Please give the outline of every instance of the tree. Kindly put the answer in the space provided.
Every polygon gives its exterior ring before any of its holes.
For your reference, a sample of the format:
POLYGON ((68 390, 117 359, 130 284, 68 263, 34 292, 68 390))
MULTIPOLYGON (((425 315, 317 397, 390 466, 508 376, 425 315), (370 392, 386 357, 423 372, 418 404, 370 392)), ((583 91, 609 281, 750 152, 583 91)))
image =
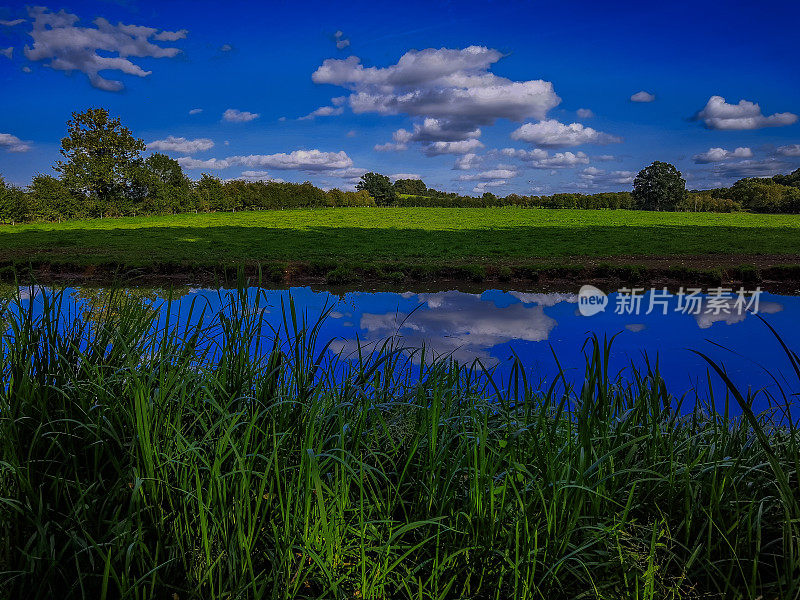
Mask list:
POLYGON ((676 167, 672 164, 656 161, 639 172, 634 181, 633 197, 638 207, 646 210, 669 211, 674 210, 685 198, 687 193, 684 180, 676 167))
POLYGON ((424 182, 418 179, 399 179, 395 181, 394 186, 395 191, 399 194, 403 194, 419 196, 425 196, 428 190, 424 182))
POLYGON ((361 180, 356 185, 356 190, 366 190, 375 201, 377 205, 382 206, 388 205, 394 202, 397 198, 397 193, 392 185, 390 180, 387 176, 372 172, 368 172, 361 176, 361 180))
POLYGON ((48 175, 40 174, 34 177, 29 188, 33 206, 37 217, 46 220, 57 220, 82 217, 80 204, 77 199, 58 178, 48 175))
POLYGON ((86 197, 101 216, 109 212, 118 212, 116 204, 128 195, 132 184, 135 169, 140 165, 140 153, 145 150, 145 143, 140 139, 134 138, 130 130, 122 126, 119 118, 110 118, 107 110, 102 108, 91 108, 82 113, 74 112, 67 123, 68 135, 61 141, 61 153, 65 160, 57 162, 55 170, 60 173, 65 184, 72 192, 86 197))
POLYGON ((191 182, 184 174, 179 163, 175 160, 161 153, 154 153, 134 168, 130 193, 134 201, 134 211, 138 213, 163 214, 189 210, 191 182))
POLYGON ((795 187, 796 188, 800 188, 800 167, 790 174, 786 175, 779 174, 774 176, 772 179, 777 183, 782 185, 795 187))
POLYGON ((7 185, 0 175, 0 222, 13 224, 26 221, 31 218, 30 204, 28 196, 23 190, 16 186, 12 185, 7 185))

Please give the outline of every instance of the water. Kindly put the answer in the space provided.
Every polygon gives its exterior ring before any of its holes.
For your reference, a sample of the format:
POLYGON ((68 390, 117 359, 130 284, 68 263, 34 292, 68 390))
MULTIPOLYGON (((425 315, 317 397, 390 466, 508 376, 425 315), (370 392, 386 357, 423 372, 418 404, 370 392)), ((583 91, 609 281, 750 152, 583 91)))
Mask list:
MULTIPOLYGON (((447 291, 425 293, 369 292, 334 293, 302 287, 288 290, 247 289, 250 301, 260 294, 266 333, 282 324, 281 299, 287 303, 291 293, 299 313, 305 311, 312 321, 327 308, 332 310, 321 331, 322 344, 332 338, 331 351, 347 354, 354 350, 357 339, 367 346, 397 335, 407 347, 425 346, 440 356, 450 356, 466 364, 478 359, 485 365, 495 367, 500 374, 507 373, 514 354, 524 363, 530 380, 546 385, 559 374, 554 354, 571 382, 579 384, 583 377, 584 359, 581 346, 591 333, 609 337, 618 334, 612 347, 611 371, 624 370, 631 362, 642 367, 645 355, 658 362, 669 389, 676 397, 698 387, 704 393, 707 387, 706 362, 690 350, 699 350, 724 365, 739 389, 778 389, 773 376, 797 393, 799 386, 783 351, 769 329, 754 315, 735 311, 731 301, 715 314, 706 297, 698 315, 676 311, 677 299, 670 299, 666 316, 660 307, 646 315, 650 294, 644 294, 640 314, 616 314, 617 294, 610 294, 608 309, 592 316, 582 316, 576 292, 534 293, 492 290, 475 293, 447 291)), ((172 320, 196 320, 201 307, 206 307, 206 319, 222 310, 230 301, 230 290, 188 289, 168 303, 157 290, 129 290, 144 303, 157 307, 164 318, 169 311, 172 320), (188 318, 190 303, 195 303, 195 312, 188 318)), ((758 303, 759 315, 768 321, 795 350, 800 330, 800 297, 762 293, 758 303)), ((67 290, 67 309, 78 311, 104 298, 102 289, 76 288, 67 290)))

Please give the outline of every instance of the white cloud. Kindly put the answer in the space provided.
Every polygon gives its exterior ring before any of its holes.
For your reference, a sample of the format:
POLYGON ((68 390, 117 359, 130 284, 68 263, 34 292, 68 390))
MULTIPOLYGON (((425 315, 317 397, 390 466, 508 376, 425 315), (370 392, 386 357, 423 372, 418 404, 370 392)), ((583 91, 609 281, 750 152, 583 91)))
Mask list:
POLYGON ((222 52, 229 52, 233 50, 233 46, 227 43, 222 45, 219 49, 222 52))
POLYGON ((388 142, 383 144, 377 144, 373 146, 373 149, 378 152, 402 151, 407 149, 409 147, 405 144, 388 142))
POLYGON ((732 181, 747 177, 770 177, 782 172, 785 172, 789 166, 786 161, 771 157, 758 160, 752 159, 730 162, 723 162, 714 164, 709 170, 715 180, 723 180, 732 181))
POLYGON ((800 144, 793 144, 789 145, 781 146, 777 148, 777 154, 782 156, 793 157, 800 157, 800 144))
POLYGON ((485 147, 478 139, 468 139, 470 140, 452 141, 439 141, 428 144, 423 147, 423 151, 426 156, 436 156, 446 154, 465 154, 472 153, 476 150, 485 147))
POLYGON ((512 139, 525 141, 540 147, 549 148, 567 147, 585 144, 601 144, 620 143, 623 139, 585 126, 579 123, 574 123, 567 125, 554 120, 544 120, 538 123, 526 123, 511 133, 512 139))
POLYGON ((17 137, 11 134, 5 133, 0 133, 0 148, 1 148, 9 152, 28 152, 31 148, 30 143, 22 141, 17 137))
POLYGON ((326 152, 315 150, 297 150, 290 153, 280 153, 265 155, 232 156, 221 159, 214 158, 205 160, 200 160, 188 157, 183 157, 176 160, 186 169, 223 169, 233 166, 242 166, 252 168, 268 168, 282 170, 298 170, 306 172, 330 172, 336 176, 351 177, 355 173, 344 172, 352 166, 352 160, 344 151, 334 152, 326 152))
POLYGON ((223 120, 229 122, 235 122, 239 123, 252 121, 260 117, 260 113, 255 113, 229 108, 223 114, 223 120))
POLYGON ((493 180, 491 181, 486 181, 480 182, 474 187, 472 191, 478 193, 483 193, 487 191, 486 187, 487 188, 502 187, 508 184, 506 180, 493 180))
POLYGON ((188 155, 208 150, 214 147, 214 143, 211 139, 205 138, 199 138, 191 140, 183 137, 168 136, 166 139, 149 142, 147 146, 150 150, 168 151, 180 153, 188 155))
POLYGON ((27 20, 19 18, 21 19, 9 20, 0 20, 0 25, 5 26, 11 27, 27 22, 25 21, 27 20))
POLYGON ((253 181, 259 181, 279 183, 284 183, 285 181, 283 179, 271 177, 267 171, 251 170, 246 170, 241 173, 241 179, 247 179, 253 181))
POLYGON ((4 56, 9 59, 13 59, 13 50, 14 50, 13 46, 4 49, 0 49, 0 55, 4 56))
POLYGON ((476 168, 483 162, 483 158, 474 153, 468 153, 456 158, 453 170, 471 170, 476 168))
POLYGON ((187 38, 188 30, 183 29, 176 31, 163 31, 153 36, 153 40, 160 41, 172 42, 187 38))
POLYGON ((594 117, 594 114, 592 110, 584 108, 581 108, 576 111, 576 115, 580 118, 586 119, 594 117))
POLYGON ((551 157, 547 151, 540 149, 525 150, 510 148, 504 148, 498 152, 506 157, 518 158, 533 168, 542 169, 546 169, 569 168, 584 164, 588 164, 590 160, 589 156, 583 152, 574 153, 569 151, 556 153, 551 157))
POLYGON ((579 152, 575 153, 568 151, 554 154, 554 156, 531 162, 531 166, 538 169, 563 168, 569 168, 584 164, 588 164, 590 159, 584 152, 579 152))
POLYGON ((298 119, 301 120, 312 120, 317 117, 322 116, 331 116, 338 115, 342 114, 344 109, 341 107, 328 106, 324 106, 316 109, 307 115, 298 119))
POLYGON ((651 93, 644 91, 639 91, 631 96, 630 99, 632 102, 643 103, 649 103, 655 101, 655 95, 651 93))
POLYGON ((92 86, 105 91, 120 91, 125 87, 121 81, 106 79, 100 75, 100 71, 115 71, 139 77, 151 75, 128 58, 172 58, 181 51, 177 48, 163 47, 149 41, 163 41, 185 32, 158 32, 157 28, 122 24, 113 25, 104 18, 98 17, 93 22, 96 27, 76 27, 79 17, 63 10, 54 13, 43 7, 32 7, 27 10, 34 22, 30 34, 33 39, 33 46, 24 48, 25 56, 32 61, 48 61, 47 66, 65 72, 80 71, 87 75, 92 86), (117 54, 113 56, 101 55, 97 52, 117 54))
POLYGON ((749 158, 753 156, 752 150, 748 147, 738 147, 732 151, 727 150, 718 147, 714 147, 703 153, 697 154, 692 157, 695 164, 705 164, 740 158, 749 158))
POLYGON ((459 181, 482 181, 486 182, 491 181, 504 180, 516 177, 520 174, 518 170, 511 168, 498 168, 477 173, 459 176, 459 181))
POLYGON ((419 174, 409 173, 395 173, 397 174, 392 174, 388 176, 390 180, 395 181, 400 179, 404 179, 421 180, 421 176, 419 174))
POLYGON ((194 115, 199 114, 203 112, 203 109, 201 108, 194 108, 189 111, 189 115, 194 115))
POLYGON ((346 59, 328 59, 311 75, 315 83, 336 85, 352 90, 348 100, 353 111, 357 113, 373 112, 384 115, 404 114, 465 122, 471 125, 493 124, 499 117, 519 121, 529 118, 540 119, 561 100, 553 90, 552 83, 541 80, 513 81, 490 73, 491 66, 502 58, 502 54, 496 50, 478 46, 471 46, 463 49, 439 49, 411 50, 402 56, 397 63, 384 68, 364 67, 358 57, 352 55, 346 59))
POLYGON ((695 115, 695 120, 701 120, 708 129, 721 130, 747 130, 790 125, 798 121, 798 115, 789 112, 777 113, 767 116, 763 115, 759 104, 742 99, 738 104, 728 104, 722 96, 712 96, 705 107, 695 115))
POLYGON ((481 134, 481 129, 464 122, 453 122, 448 120, 432 118, 426 118, 419 122, 414 124, 412 132, 406 129, 396 130, 393 134, 393 143, 375 145, 375 149, 379 151, 406 150, 409 143, 415 142, 421 144, 422 152, 430 157, 442 154, 461 154, 482 147, 481 143, 476 141, 481 134))
POLYGON ((334 35, 335 42, 337 49, 342 50, 350 46, 350 40, 345 38, 343 32, 339 29, 334 35))
POLYGON ((636 175, 634 171, 624 171, 620 170, 608 172, 604 170, 594 167, 587 167, 579 175, 581 182, 576 186, 581 189, 595 189, 623 185, 631 185, 636 175))

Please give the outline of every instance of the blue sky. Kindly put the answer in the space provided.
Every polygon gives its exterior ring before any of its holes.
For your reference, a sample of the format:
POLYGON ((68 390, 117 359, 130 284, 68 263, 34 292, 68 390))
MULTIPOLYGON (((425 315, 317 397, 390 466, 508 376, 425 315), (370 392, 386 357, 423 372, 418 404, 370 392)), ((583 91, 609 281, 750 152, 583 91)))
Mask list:
POLYGON ((630 189, 632 174, 656 159, 675 163, 692 189, 730 183, 743 176, 764 176, 800 168, 800 78, 797 74, 797 30, 800 2, 672 2, 667 7, 646 3, 457 2, 349 3, 122 1, 72 2, 36 8, 20 4, 0 7, 0 173, 9 181, 25 186, 36 172, 49 173, 71 112, 93 106, 106 107, 155 150, 177 157, 192 178, 208 171, 222 178, 309 180, 323 187, 350 188, 364 171, 420 177, 431 187, 469 193, 544 193, 630 189))

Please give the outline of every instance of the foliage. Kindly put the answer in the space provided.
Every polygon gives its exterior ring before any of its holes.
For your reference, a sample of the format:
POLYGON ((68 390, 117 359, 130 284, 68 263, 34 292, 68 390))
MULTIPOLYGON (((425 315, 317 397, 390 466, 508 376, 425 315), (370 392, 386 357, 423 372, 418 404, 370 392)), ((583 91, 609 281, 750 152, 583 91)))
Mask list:
POLYGON ((800 167, 790 174, 785 175, 781 174, 775 175, 772 179, 778 184, 800 188, 800 167))
POLYGON ((397 194, 401 194, 423 196, 427 195, 427 188, 423 181, 416 179, 397 179, 394 183, 394 188, 397 194))
POLYGON ((707 191, 702 192, 691 192, 676 206, 676 210, 680 211, 699 212, 735 212, 740 211, 744 208, 741 203, 727 198, 722 198, 716 197, 707 191))
POLYGON ((101 216, 108 214, 127 214, 119 206, 129 194, 135 169, 140 160, 140 153, 145 150, 145 143, 140 139, 134 138, 130 130, 122 126, 119 118, 111 118, 105 108, 90 108, 82 113, 74 112, 67 124, 68 135, 61 141, 61 153, 65 160, 57 162, 55 170, 60 173, 65 184, 72 193, 85 196, 91 204, 91 213, 101 216))
POLYGON ((656 161, 639 172, 634 181, 633 188, 633 198, 639 208, 646 210, 667 211, 676 210, 686 197, 685 181, 676 167, 668 163, 656 161))
MULTIPOLYGON (((518 361, 505 382, 477 364, 463 365, 393 343, 343 356, 329 354, 318 322, 297 313, 290 299, 281 328, 265 335, 264 300, 239 290, 221 298, 224 311, 217 319, 188 318, 185 326, 156 325, 154 311, 134 297, 94 306, 95 317, 68 316, 59 293, 49 294, 42 309, 16 299, 7 314, 9 331, 0 344, 3 385, 0 392, 0 596, 11 598, 337 598, 442 600, 460 598, 567 599, 794 598, 800 584, 800 429, 774 415, 797 408, 790 387, 772 400, 778 411, 753 415, 753 393, 736 390, 718 364, 709 366, 730 388, 725 398, 671 397, 655 363, 629 367, 626 378, 607 373, 611 342, 588 339, 584 383, 575 389, 557 382, 542 391, 529 383, 518 361)), ((786 356, 800 372, 795 353, 786 356)), ((714 390, 707 380, 697 389, 714 390)))
POLYGON ((29 191, 29 196, 31 203, 35 208, 35 214, 36 218, 47 221, 59 221, 63 219, 72 219, 85 216, 85 204, 69 190, 62 181, 52 176, 40 174, 33 178, 29 191))
POLYGON ((0 175, 0 222, 9 223, 13 224, 30 220, 32 215, 29 197, 25 194, 23 190, 16 186, 6 184, 4 179, 0 175))
POLYGON ((373 198, 378 206, 384 206, 393 203, 397 198, 397 192, 392 185, 390 180, 387 176, 372 172, 368 172, 361 176, 361 178, 356 187, 359 191, 364 190, 373 198))
POLYGON ((730 189, 730 197, 742 204, 744 208, 754 212, 773 213, 800 213, 800 188, 778 183, 771 179, 746 178, 736 182, 730 189))

